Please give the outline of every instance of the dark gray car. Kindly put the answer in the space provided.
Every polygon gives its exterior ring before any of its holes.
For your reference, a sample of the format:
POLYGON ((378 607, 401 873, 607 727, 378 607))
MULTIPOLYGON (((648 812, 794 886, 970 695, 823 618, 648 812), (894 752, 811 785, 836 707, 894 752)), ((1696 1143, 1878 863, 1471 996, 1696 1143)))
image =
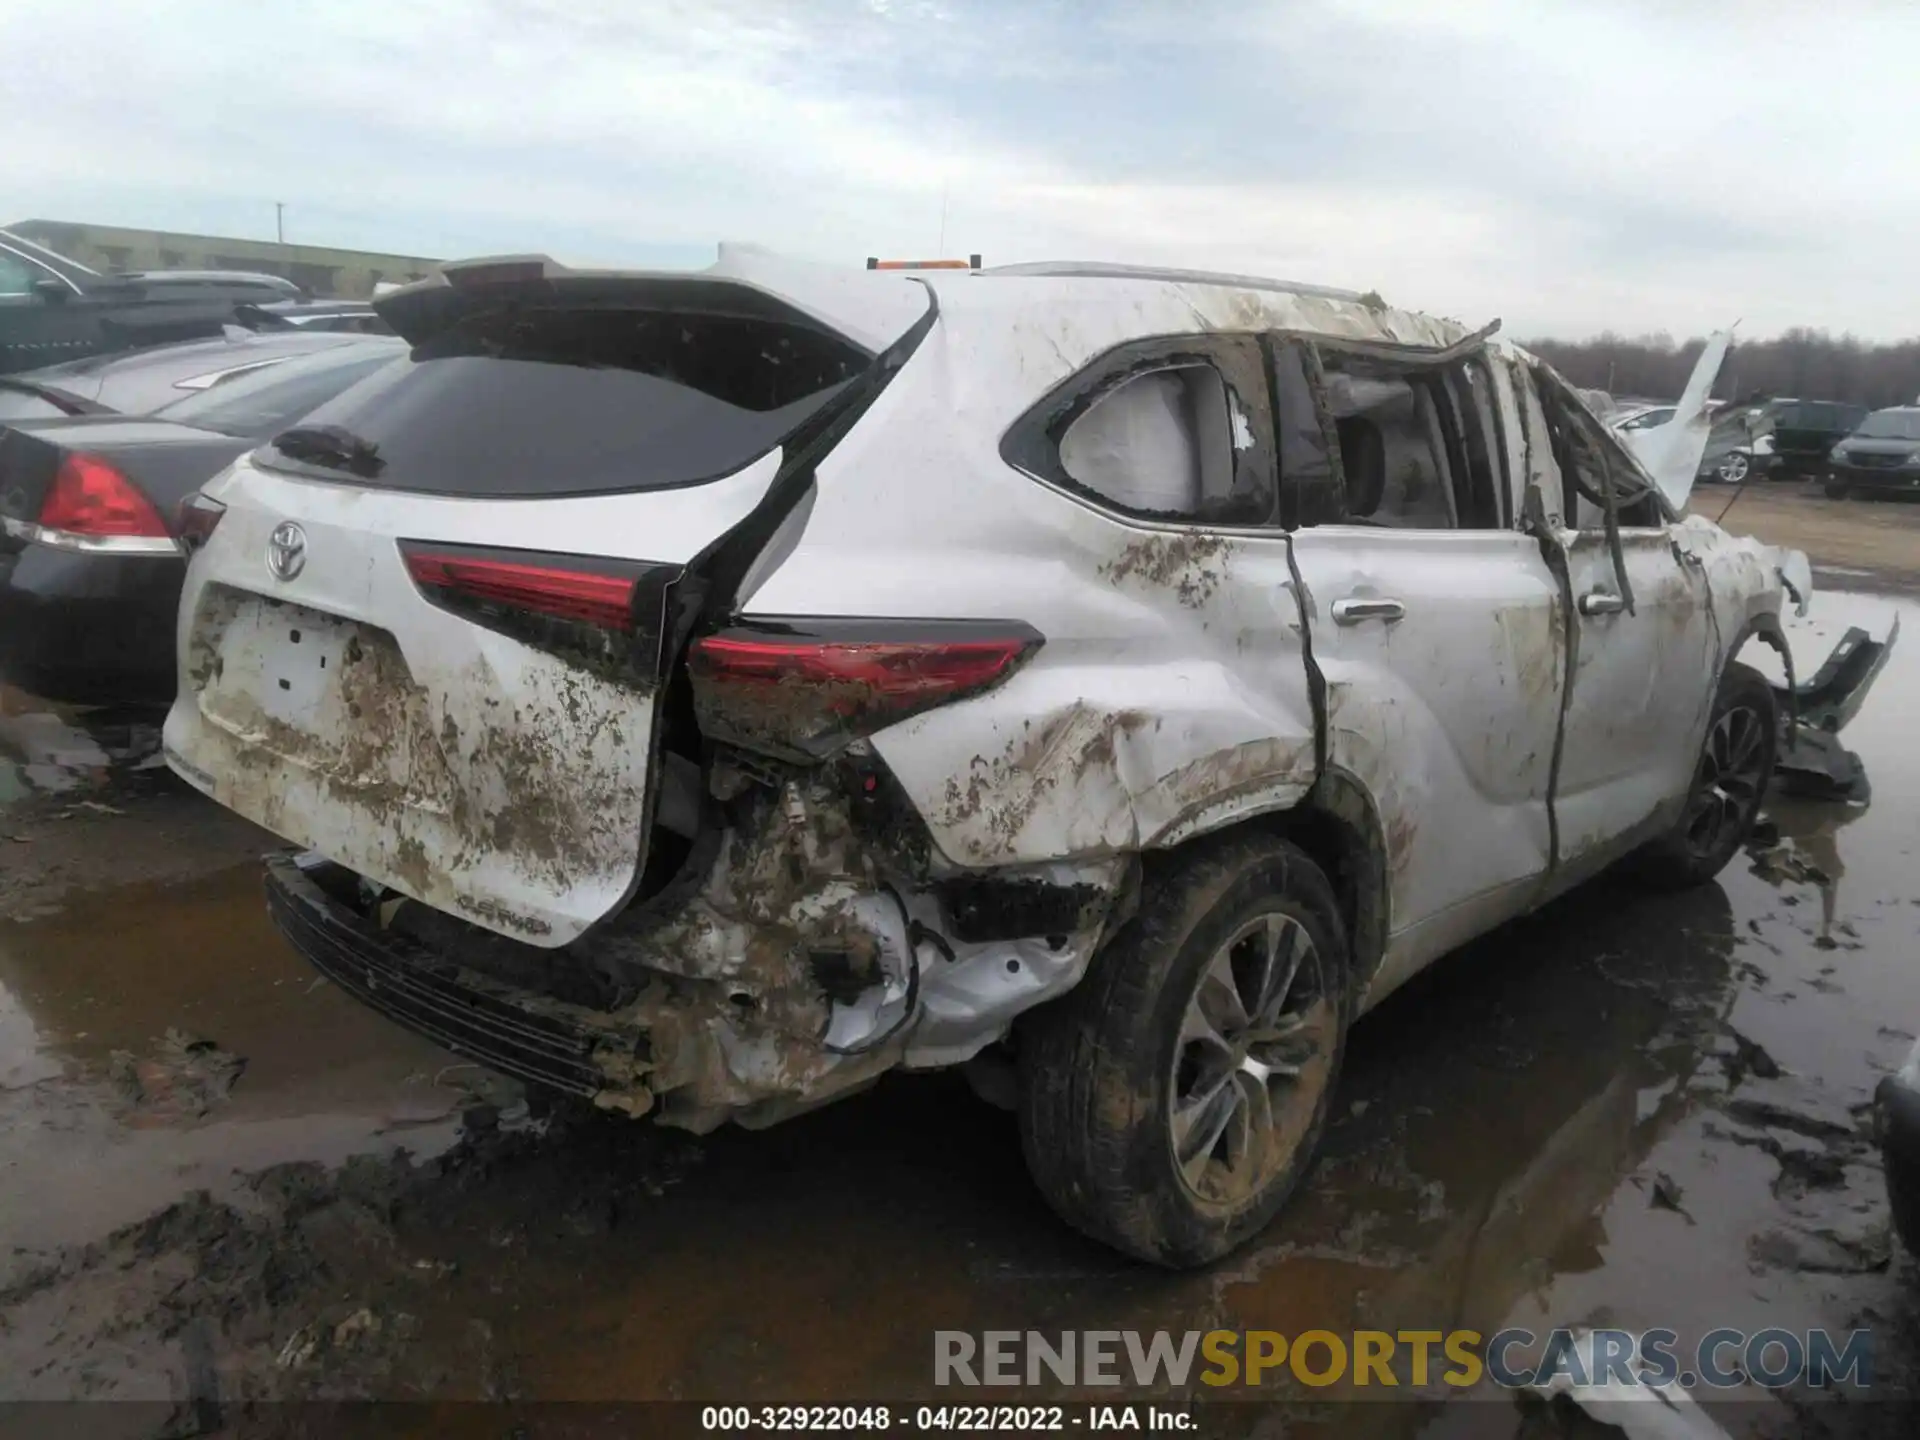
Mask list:
POLYGON ((301 298, 299 287, 280 276, 226 271, 160 271, 104 275, 4 230, 0 230, 0 375, 98 353, 122 351, 144 345, 218 334, 238 303, 263 304, 301 298))
POLYGON ((1887 408, 1870 414, 1831 451, 1827 495, 1838 499, 1850 494, 1920 493, 1920 406, 1887 408))
POLYGON ((0 423, 94 414, 146 415, 178 399, 292 360, 334 349, 360 338, 352 334, 283 329, 256 332, 230 327, 220 336, 89 357, 18 374, 0 376, 0 423))

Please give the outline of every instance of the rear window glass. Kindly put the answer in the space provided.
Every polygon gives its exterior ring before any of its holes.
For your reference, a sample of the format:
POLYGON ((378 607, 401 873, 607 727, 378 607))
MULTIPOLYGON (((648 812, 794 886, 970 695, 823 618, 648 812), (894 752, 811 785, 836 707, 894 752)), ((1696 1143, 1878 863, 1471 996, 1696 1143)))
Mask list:
POLYGON ((238 375, 160 408, 155 415, 168 420, 246 439, 265 439, 406 353, 403 345, 350 344, 307 358, 277 362, 252 373, 238 375))
MULTIPOLYGON (((778 319, 625 309, 532 309, 520 307, 475 315, 414 349, 410 359, 307 416, 308 425, 337 427, 372 447, 379 463, 372 477, 325 470, 330 479, 412 491, 473 496, 524 497, 663 489, 709 481, 737 472, 779 444, 867 367, 867 352, 830 334, 778 319)), ((261 456, 269 465, 297 464, 271 446, 261 456)))

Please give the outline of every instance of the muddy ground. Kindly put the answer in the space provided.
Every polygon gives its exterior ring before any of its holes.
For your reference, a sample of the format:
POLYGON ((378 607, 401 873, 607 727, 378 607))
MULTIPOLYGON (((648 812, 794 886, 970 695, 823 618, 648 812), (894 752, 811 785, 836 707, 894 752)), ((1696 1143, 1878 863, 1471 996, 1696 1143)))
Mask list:
POLYGON ((1805 550, 1814 563, 1816 583, 1823 588, 1920 595, 1920 569, 1914 561, 1920 554, 1920 505, 1900 500, 1827 499, 1814 483, 1787 481, 1755 481, 1741 487, 1712 484, 1697 489, 1690 507, 1734 532, 1805 550))
MULTIPOLYGON (((63 717, 17 694, 0 701, 0 982, 0 1401, 146 1401, 72 1411, 0 1405, 0 1433, 233 1434, 295 1430, 313 1413, 270 1400, 953 1400, 930 1389, 935 1329, 1495 1329, 1590 1322, 1677 1329, 1873 1328, 1877 1404, 1761 1392, 1722 1418, 1735 1433, 1858 1437, 1920 1434, 1905 1397, 1920 1395, 1920 1266, 1893 1241, 1863 1107, 1920 1027, 1914 936, 1920 917, 1920 766, 1909 719, 1920 706, 1920 606, 1901 598, 1826 595, 1830 621, 1902 608, 1909 638, 1850 733, 1876 788, 1867 808, 1775 799, 1766 836, 1714 885, 1682 896, 1648 896, 1604 880, 1448 959, 1358 1028, 1324 1158, 1297 1202, 1246 1253, 1207 1274, 1168 1275, 1129 1264, 1063 1230, 1026 1182, 1013 1123, 950 1076, 909 1077, 762 1134, 726 1131, 704 1139, 530 1104, 517 1088, 394 1028, 314 978, 267 925, 256 859, 275 844, 144 764, 154 737, 138 717, 63 717)), ((1212 1433, 1467 1436, 1575 1433, 1501 1394, 1345 1405, 1282 1389, 1261 1405, 1209 1411, 1212 1433)), ((1826 501, 1750 493, 1728 519, 1825 514, 1826 501)), ((1920 529, 1875 573, 1882 592, 1920 575, 1920 529)), ((646 1412, 624 1412, 621 1433, 645 1433, 646 1412)), ((434 1431, 476 1413, 435 1411, 434 1431)))

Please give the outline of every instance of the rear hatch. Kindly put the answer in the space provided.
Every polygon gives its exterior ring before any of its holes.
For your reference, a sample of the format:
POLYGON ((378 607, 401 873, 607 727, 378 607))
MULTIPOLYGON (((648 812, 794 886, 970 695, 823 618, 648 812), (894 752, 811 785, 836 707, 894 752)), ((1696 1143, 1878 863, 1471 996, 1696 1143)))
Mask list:
POLYGON ((165 732, 173 768, 248 818, 393 890, 522 941, 559 947, 623 906, 638 889, 659 797, 665 634, 686 570, 757 509, 780 470, 784 448, 866 393, 877 350, 911 330, 930 304, 925 288, 896 276, 780 288, 737 273, 628 275, 564 271, 548 262, 477 263, 381 300, 380 311, 414 345, 413 356, 317 411, 208 487, 221 510, 191 568, 181 613, 181 690, 165 732))

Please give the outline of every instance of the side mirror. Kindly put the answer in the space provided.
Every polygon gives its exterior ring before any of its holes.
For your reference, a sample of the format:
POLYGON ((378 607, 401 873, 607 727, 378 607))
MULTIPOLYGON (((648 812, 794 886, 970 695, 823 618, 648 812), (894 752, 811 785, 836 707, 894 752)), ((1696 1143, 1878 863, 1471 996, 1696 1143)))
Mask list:
POLYGON ((44 277, 32 281, 31 292, 35 298, 48 303, 64 303, 72 294, 71 288, 57 279, 44 277))

